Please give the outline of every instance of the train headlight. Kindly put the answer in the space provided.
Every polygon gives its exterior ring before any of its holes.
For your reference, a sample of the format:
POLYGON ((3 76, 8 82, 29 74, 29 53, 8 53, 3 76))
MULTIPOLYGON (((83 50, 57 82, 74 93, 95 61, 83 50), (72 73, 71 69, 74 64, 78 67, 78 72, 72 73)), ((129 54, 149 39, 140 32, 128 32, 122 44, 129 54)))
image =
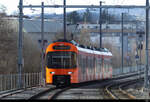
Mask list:
POLYGON ((50 72, 51 74, 55 74, 55 72, 50 72))
POLYGON ((72 74, 74 72, 68 72, 68 74, 72 74))

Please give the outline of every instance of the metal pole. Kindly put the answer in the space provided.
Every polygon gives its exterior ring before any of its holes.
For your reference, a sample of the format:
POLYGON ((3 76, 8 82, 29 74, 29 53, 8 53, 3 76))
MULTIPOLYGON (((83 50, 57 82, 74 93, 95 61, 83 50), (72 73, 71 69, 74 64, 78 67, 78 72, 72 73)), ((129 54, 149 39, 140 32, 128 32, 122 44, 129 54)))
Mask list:
POLYGON ((124 51, 123 50, 124 50, 123 45, 123 18, 124 14, 122 12, 122 21, 121 25, 122 31, 122 37, 121 35, 122 39, 122 72, 123 74, 123 68, 124 62, 123 64, 124 60, 124 54, 123 56, 124 51))
POLYGON ((23 24, 23 9, 22 8, 23 4, 23 0, 20 0, 19 5, 19 37, 18 41, 19 39, 18 50, 18 71, 19 75, 18 80, 18 87, 21 88, 22 84, 21 75, 22 77, 22 73, 23 61, 22 63, 23 56, 22 51, 23 45, 23 40, 22 42, 23 37, 22 36, 23 32, 22 34, 23 24))
POLYGON ((42 2, 41 6, 42 4, 41 13, 41 42, 42 46, 40 47, 42 47, 41 52, 41 66, 42 70, 41 68, 42 75, 41 73, 42 82, 42 85, 45 85, 44 74, 44 2, 42 2))
POLYGON ((141 73, 140 75, 141 71, 141 46, 142 48, 141 43, 141 38, 140 41, 140 62, 139 75, 141 79, 141 73))
POLYGON ((66 41, 66 0, 64 0, 64 38, 66 41))
MULTIPOLYGON (((146 50, 145 48, 146 52, 146 56, 145 54, 146 59, 146 63, 145 74, 144 87, 147 88, 148 88, 148 72, 149 62, 148 64, 149 61, 148 56, 149 58, 148 50, 148 46, 149 40, 148 42, 149 36, 149 8, 146 8, 146 50)), ((146 0, 146 7, 149 7, 149 0, 146 0)))
POLYGON ((101 5, 102 5, 102 1, 100 1, 100 11, 99 15, 100 13, 99 18, 99 23, 100 29, 99 27, 100 35, 100 48, 102 48, 102 15, 101 17, 102 13, 101 15, 102 10, 101 5))

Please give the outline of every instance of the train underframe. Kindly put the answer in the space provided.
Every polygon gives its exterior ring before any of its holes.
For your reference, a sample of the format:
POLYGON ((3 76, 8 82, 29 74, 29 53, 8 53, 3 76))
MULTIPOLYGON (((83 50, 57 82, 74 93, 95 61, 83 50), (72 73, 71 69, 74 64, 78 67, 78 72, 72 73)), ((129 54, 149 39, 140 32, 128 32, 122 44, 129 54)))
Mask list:
POLYGON ((53 80, 52 84, 55 85, 57 86, 55 87, 68 86, 71 84, 71 76, 69 75, 53 75, 53 80))

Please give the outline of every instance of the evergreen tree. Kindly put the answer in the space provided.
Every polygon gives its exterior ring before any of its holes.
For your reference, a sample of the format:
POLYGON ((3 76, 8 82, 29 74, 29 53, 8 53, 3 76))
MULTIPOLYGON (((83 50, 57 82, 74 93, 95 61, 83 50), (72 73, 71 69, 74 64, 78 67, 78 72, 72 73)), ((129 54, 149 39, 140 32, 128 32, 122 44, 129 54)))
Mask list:
POLYGON ((76 24, 81 21, 79 14, 75 11, 72 12, 67 15, 67 21, 71 23, 72 24, 76 24))
POLYGON ((107 23, 105 22, 111 23, 116 20, 115 16, 111 14, 108 14, 106 10, 102 10, 102 14, 101 18, 102 16, 101 20, 102 18, 102 23, 107 23))
POLYGON ((86 22, 91 22, 91 14, 88 8, 87 8, 85 13, 84 11, 83 17, 83 21, 86 22))

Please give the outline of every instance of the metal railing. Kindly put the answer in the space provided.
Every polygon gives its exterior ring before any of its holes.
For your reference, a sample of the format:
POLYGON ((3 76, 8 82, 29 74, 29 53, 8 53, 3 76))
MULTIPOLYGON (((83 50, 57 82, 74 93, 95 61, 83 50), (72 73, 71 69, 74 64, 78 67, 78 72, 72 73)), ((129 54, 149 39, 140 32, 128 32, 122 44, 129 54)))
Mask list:
MULTIPOLYGON (((42 79, 41 81, 42 77, 41 72, 37 73, 26 73, 22 74, 21 79, 22 79, 21 88, 19 84, 18 86, 18 82, 19 74, 1 74, 0 77, 0 93, 6 91, 16 90, 20 89, 24 89, 32 87, 39 86, 42 84, 42 79)), ((124 67, 123 73, 126 74, 124 73, 128 73, 138 71, 138 69, 135 65, 134 67, 130 68, 132 67, 124 67)), ((121 69, 122 68, 114 68, 113 71, 113 76, 121 75, 122 74, 121 69)), ((142 66, 142 71, 144 68, 144 66, 142 66)))
POLYGON ((6 74, 8 75, 4 74, 0 75, 0 92, 13 90, 24 89, 31 87, 33 87, 41 85, 41 72, 39 73, 26 73, 22 74, 21 79, 22 79, 22 83, 21 88, 19 84, 18 86, 18 82, 19 74, 6 74))
MULTIPOLYGON (((138 67, 137 66, 133 66, 131 67, 125 67, 123 68, 123 72, 122 74, 122 69, 120 68, 114 68, 113 71, 113 76, 115 76, 128 73, 139 71, 138 67)), ((141 65, 141 71, 145 70, 144 69, 144 65, 141 65)))

